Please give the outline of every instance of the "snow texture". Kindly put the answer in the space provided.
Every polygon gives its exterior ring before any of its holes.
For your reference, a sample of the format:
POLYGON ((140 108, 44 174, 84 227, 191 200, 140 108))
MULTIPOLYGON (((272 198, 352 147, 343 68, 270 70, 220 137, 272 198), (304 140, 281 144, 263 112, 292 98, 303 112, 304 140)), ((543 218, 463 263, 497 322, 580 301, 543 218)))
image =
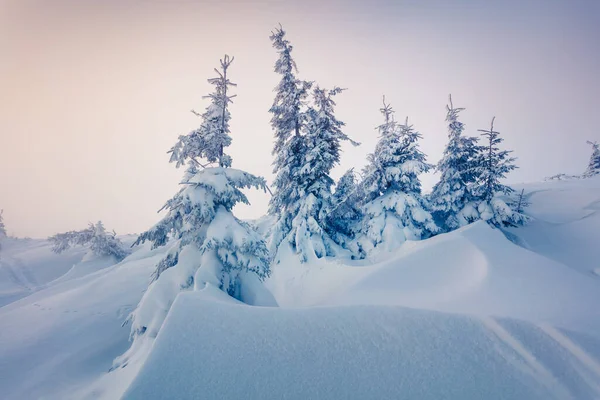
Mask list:
POLYGON ((490 399, 543 399, 592 398, 600 393, 596 384, 600 374, 597 363, 586 351, 600 351, 600 339, 582 335, 586 347, 576 343, 570 332, 510 319, 456 315, 389 306, 354 306, 299 309, 253 308, 223 299, 218 292, 208 288, 201 292, 185 293, 178 297, 149 357, 122 399, 168 398, 176 393, 179 399, 211 398, 228 399, 378 399, 390 398, 447 399, 481 398, 490 399))

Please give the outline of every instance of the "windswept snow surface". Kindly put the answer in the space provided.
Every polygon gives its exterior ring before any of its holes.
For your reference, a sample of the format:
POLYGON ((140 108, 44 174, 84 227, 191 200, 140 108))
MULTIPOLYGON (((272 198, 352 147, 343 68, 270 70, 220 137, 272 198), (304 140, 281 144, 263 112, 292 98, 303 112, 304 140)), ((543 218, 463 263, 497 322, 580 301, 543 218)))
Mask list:
POLYGON ((593 274, 600 279, 600 176, 590 178, 559 181, 553 181, 516 186, 519 190, 523 187, 532 205, 526 210, 534 219, 532 223, 522 229, 512 229, 511 233, 519 237, 522 245, 534 251, 568 266, 586 275, 593 274))
POLYGON ((363 306, 321 307, 286 309, 252 307, 226 300, 212 287, 199 292, 188 292, 178 296, 144 366, 123 397, 128 400, 141 399, 396 399, 592 399, 600 396, 598 365, 589 352, 600 353, 600 339, 583 336, 587 347, 583 348, 568 338, 568 333, 515 320, 468 316, 390 306, 363 306))
MULTIPOLYGON (((212 286, 178 295, 156 337, 130 365, 107 374, 113 359, 128 348, 129 327, 120 325, 140 299, 157 261, 164 255, 164 249, 140 248, 118 265, 84 269, 83 254, 65 254, 63 263, 44 250, 44 241, 7 245, 11 270, 1 268, 0 299, 5 303, 0 309, 0 398, 5 399, 63 399, 67 398, 186 399, 361 399, 402 398, 425 399, 600 399, 600 194, 600 177, 583 180, 555 181, 523 185, 534 221, 526 227, 503 232, 480 222, 421 242, 406 242, 394 253, 381 253, 367 261, 329 259, 306 265, 284 249, 281 263, 272 267, 273 275, 266 283, 281 307, 252 307, 236 302, 212 286)), ((257 225, 267 230, 268 218, 257 225)))
POLYGON ((51 253, 46 254, 45 262, 37 261, 39 253, 47 251, 50 245, 46 242, 35 240, 29 251, 23 249, 17 253, 25 267, 29 267, 33 277, 51 276, 55 279, 32 290, 30 294, 0 308, 0 398, 4 400, 15 399, 57 399, 78 398, 71 396, 75 389, 89 384, 107 371, 110 367, 114 358, 125 351, 128 346, 129 330, 120 326, 131 310, 136 306, 148 284, 151 272, 162 255, 141 249, 119 264, 103 259, 89 259, 82 261, 86 250, 75 249, 58 256, 51 253))

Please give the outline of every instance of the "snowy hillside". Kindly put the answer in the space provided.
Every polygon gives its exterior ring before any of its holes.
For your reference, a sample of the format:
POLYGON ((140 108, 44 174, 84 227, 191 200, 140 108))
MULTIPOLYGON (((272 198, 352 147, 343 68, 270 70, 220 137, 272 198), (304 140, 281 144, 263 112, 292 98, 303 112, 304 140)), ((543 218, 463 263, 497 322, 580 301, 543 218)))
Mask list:
POLYGON ((108 373, 114 359, 128 350, 129 327, 120 327, 143 294, 156 264, 164 255, 164 247, 152 251, 142 245, 120 263, 112 266, 108 260, 85 258, 85 251, 75 248, 59 256, 51 253, 47 241, 8 239, 3 248, 0 271, 0 388, 3 399, 125 398, 130 399, 172 398, 185 399, 199 398, 296 399, 316 398, 515 399, 600 399, 600 213, 600 177, 583 180, 557 181, 522 185, 531 204, 527 211, 534 219, 528 226, 509 230, 506 234, 481 222, 419 242, 407 242, 397 251, 366 261, 322 259, 313 264, 301 264, 290 256, 274 268, 267 284, 281 307, 252 307, 238 302, 211 287, 178 295, 156 339, 125 367, 108 373))

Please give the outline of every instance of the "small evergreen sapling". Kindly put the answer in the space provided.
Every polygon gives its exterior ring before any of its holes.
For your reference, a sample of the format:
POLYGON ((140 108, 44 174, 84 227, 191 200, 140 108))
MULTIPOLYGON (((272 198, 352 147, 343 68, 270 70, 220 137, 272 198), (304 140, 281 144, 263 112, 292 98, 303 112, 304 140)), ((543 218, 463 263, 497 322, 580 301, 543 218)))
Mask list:
POLYGON ((61 253, 74 246, 85 246, 89 247, 93 254, 100 256, 111 256, 120 261, 130 254, 117 237, 115 231, 107 232, 102 222, 99 221, 95 224, 90 223, 87 229, 76 231, 71 231, 54 235, 47 239, 53 244, 52 250, 56 253, 61 253))

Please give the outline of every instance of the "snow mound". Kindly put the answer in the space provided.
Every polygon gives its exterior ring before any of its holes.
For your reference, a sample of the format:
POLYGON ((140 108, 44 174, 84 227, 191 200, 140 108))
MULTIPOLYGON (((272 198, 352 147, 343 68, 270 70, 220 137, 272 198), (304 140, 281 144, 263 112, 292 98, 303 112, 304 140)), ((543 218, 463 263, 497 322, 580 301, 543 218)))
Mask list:
POLYGON ((511 229, 510 232, 517 237, 522 245, 535 252, 557 261, 593 278, 599 279, 596 271, 600 271, 600 204, 600 176, 583 179, 522 185, 532 205, 526 211, 535 218, 531 223, 520 229, 511 229))
POLYGON ((600 397, 600 366, 590 354, 600 355, 600 338, 588 336, 571 337, 570 333, 552 328, 509 319, 481 318, 388 306, 353 306, 288 309, 247 306, 223 299, 216 289, 211 287, 202 291, 182 293, 177 298, 145 364, 123 397, 128 400, 169 398, 188 399, 382 399, 387 398, 448 399, 484 398, 489 399, 590 399, 600 397))
POLYGON ((446 235, 441 235, 430 240, 413 243, 410 248, 402 249, 392 258, 379 264, 365 268, 368 272, 344 291, 331 296, 324 304, 368 304, 399 305, 440 311, 509 317, 556 325, 571 329, 600 333, 600 309, 592 305, 600 303, 600 281, 581 275, 564 265, 516 245, 505 238, 501 231, 491 228, 483 222, 477 222, 446 235))

